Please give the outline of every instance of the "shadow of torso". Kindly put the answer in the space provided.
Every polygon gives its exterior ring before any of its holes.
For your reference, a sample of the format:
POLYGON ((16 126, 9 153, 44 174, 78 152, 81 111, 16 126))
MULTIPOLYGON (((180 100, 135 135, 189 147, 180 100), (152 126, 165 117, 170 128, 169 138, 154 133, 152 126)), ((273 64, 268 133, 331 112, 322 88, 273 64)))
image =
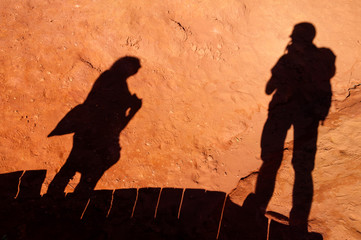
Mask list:
POLYGON ((138 99, 136 95, 130 93, 126 82, 127 78, 137 72, 140 67, 139 59, 130 57, 125 57, 117 61, 110 70, 105 71, 96 81, 92 89, 84 102, 73 109, 63 118, 49 136, 60 135, 74 133, 73 140, 73 147, 66 162, 51 182, 48 189, 48 194, 53 196, 58 195, 62 196, 65 188, 69 181, 77 172, 81 173, 81 179, 74 192, 79 193, 85 196, 92 191, 104 172, 116 163, 120 157, 119 135, 140 108, 142 103, 141 99, 138 99))
POLYGON ((119 80, 109 72, 105 72, 100 77, 95 84, 92 90, 83 104, 79 105, 73 109, 74 113, 70 114, 76 116, 77 125, 73 139, 73 148, 68 160, 72 162, 77 171, 81 173, 86 172, 95 168, 100 168, 104 171, 117 162, 120 156, 119 134, 123 130, 127 123, 126 112, 131 107, 132 97, 129 91, 125 80, 119 80))
POLYGON ((330 80, 334 74, 335 70, 334 63, 335 57, 331 50, 325 48, 321 48, 311 45, 304 49, 300 50, 295 46, 290 45, 288 51, 288 53, 282 56, 272 70, 272 76, 266 87, 266 93, 269 94, 276 90, 276 91, 269 105, 269 113, 271 114, 275 111, 281 111, 282 107, 289 115, 297 114, 296 115, 302 114, 320 120, 324 120, 328 113, 331 102, 331 98, 332 94, 330 80))

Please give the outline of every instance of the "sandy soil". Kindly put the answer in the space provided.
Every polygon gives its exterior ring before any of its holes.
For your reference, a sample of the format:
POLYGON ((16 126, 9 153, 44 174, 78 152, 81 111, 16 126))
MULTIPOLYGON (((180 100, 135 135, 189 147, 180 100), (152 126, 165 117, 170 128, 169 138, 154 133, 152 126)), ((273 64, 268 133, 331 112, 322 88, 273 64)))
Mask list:
MULTIPOLYGON (((242 203, 242 197, 254 190, 255 174, 246 180, 241 179, 258 170, 260 163, 260 137, 271 97, 264 93, 265 85, 271 74, 270 70, 283 54, 294 25, 305 20, 315 25, 317 32, 315 42, 316 46, 329 48, 336 54, 336 74, 332 79, 333 100, 330 114, 324 125, 319 128, 319 138, 314 175, 315 191, 310 223, 310 228, 323 234, 324 239, 359 239, 361 230, 360 140, 361 132, 360 91, 358 87, 361 82, 361 4, 358 0, 314 1, 261 0, 201 1, 31 1, 19 2, 1 0, 0 19, 0 109, 1 113, 0 138, 0 173, 22 170, 47 169, 47 176, 41 192, 45 193, 48 185, 68 157, 72 144, 72 135, 67 135, 50 138, 46 137, 69 110, 84 101, 97 78, 119 58, 128 55, 139 57, 142 67, 137 74, 128 79, 129 90, 143 100, 142 107, 120 136, 121 158, 98 182, 96 189, 155 187, 202 188, 233 193, 233 201, 242 203)), ((290 152, 286 156, 278 177, 275 195, 269 208, 287 215, 291 205, 293 171, 290 162, 292 146, 292 131, 287 138, 290 152)), ((77 175, 67 190, 71 191, 79 176, 77 175)))

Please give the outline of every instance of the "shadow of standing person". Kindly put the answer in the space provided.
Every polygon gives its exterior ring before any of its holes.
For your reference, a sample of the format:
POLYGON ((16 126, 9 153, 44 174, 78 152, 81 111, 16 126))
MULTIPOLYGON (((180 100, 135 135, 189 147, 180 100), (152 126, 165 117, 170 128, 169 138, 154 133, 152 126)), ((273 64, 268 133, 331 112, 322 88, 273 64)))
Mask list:
POLYGON ((110 69, 101 74, 94 84, 92 89, 84 102, 73 109, 62 119, 48 137, 73 133, 73 147, 67 160, 50 184, 46 195, 54 197, 60 197, 64 196, 64 191, 70 179, 78 172, 81 174, 80 181, 73 193, 82 196, 89 196, 99 180, 105 172, 119 160, 120 156, 120 152, 119 137, 120 133, 127 125, 141 107, 142 101, 135 94, 131 95, 126 82, 127 78, 137 73, 141 66, 138 58, 126 56, 116 61, 110 69))
POLYGON ((311 23, 303 22, 294 26, 290 43, 286 48, 286 52, 272 69, 272 76, 266 87, 266 94, 270 95, 275 92, 269 106, 268 118, 264 126, 261 141, 261 156, 263 163, 260 169, 256 185, 255 198, 258 209, 264 214, 274 191, 276 176, 282 160, 286 135, 289 128, 293 125, 294 131, 294 145, 292 163, 295 173, 295 178, 293 190, 293 204, 289 221, 291 231, 299 236, 308 232, 308 218, 311 207, 313 195, 313 186, 312 173, 314 166, 319 122, 323 123, 329 111, 332 94, 330 80, 335 72, 335 56, 329 48, 318 48, 312 43, 317 31, 311 23))

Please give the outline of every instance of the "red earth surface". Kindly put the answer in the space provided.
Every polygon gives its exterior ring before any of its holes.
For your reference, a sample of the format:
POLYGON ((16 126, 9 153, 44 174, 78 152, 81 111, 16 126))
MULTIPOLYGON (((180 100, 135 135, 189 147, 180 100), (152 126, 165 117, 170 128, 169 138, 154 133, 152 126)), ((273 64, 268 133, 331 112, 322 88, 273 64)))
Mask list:
MULTIPOLYGON (((72 147, 72 135, 46 137, 72 108, 84 102, 98 77, 122 56, 134 56, 139 58, 142 66, 138 72, 127 80, 130 93, 142 99, 142 106, 120 135, 121 156, 118 162, 105 172, 95 189, 141 188, 145 187, 198 188, 229 193, 233 202, 241 205, 248 194, 254 191, 257 172, 262 162, 260 156, 260 140, 271 96, 265 95, 265 86, 271 75, 271 70, 284 52, 295 24, 306 21, 316 26, 315 44, 319 47, 328 47, 336 56, 336 74, 331 80, 333 96, 330 112, 323 126, 319 126, 318 149, 313 173, 314 195, 309 221, 309 230, 321 233, 326 240, 360 239, 361 225, 361 150, 361 93, 359 87, 361 83, 361 4, 358 0, 312 1, 263 0, 199 1, 45 1, 17 1, 1 0, 0 19, 0 99, 1 122, 0 129, 0 173, 44 169, 48 171, 40 193, 46 193, 48 185, 65 162, 72 147)), ((276 189, 268 209, 288 216, 292 203, 293 172, 291 161, 293 144, 291 128, 288 134, 284 159, 276 181, 276 189)), ((80 177, 78 173, 65 189, 72 193, 80 177)))

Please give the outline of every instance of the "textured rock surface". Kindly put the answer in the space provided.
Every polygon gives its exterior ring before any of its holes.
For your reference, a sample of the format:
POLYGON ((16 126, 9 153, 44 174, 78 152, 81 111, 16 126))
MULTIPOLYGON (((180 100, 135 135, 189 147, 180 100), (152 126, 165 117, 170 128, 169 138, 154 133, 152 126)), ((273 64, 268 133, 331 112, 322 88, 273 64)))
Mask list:
MULTIPOLYGON (((358 0, 316 1, 304 0, 295 2, 262 0, 202 1, 32 1, 18 2, 1 0, 0 31, 0 99, 1 122, 0 129, 0 172, 36 169, 48 169, 43 191, 67 158, 72 145, 72 135, 45 138, 59 121, 71 108, 83 102, 96 79, 120 57, 130 54, 141 59, 142 69, 128 80, 130 91, 143 99, 143 106, 120 136, 121 158, 98 182, 97 189, 144 187, 174 187, 201 188, 230 192, 236 185, 248 192, 253 191, 254 177, 244 185, 239 179, 257 170, 261 163, 259 142, 270 98, 264 94, 265 85, 270 76, 270 70, 283 53, 294 25, 302 21, 312 22, 317 28, 316 45, 330 48, 336 55, 336 76, 332 79, 333 101, 330 114, 323 127, 319 128, 318 149, 314 173, 315 191, 310 223, 311 229, 322 233, 325 239, 359 239, 361 230, 361 207, 359 203, 361 197, 360 146, 361 127, 360 93, 357 85, 361 83, 361 5, 358 0)), ((279 173, 275 195, 269 208, 287 215, 291 205, 293 171, 290 162, 291 154, 286 154, 284 163, 279 173)), ((233 191, 234 200, 241 203, 239 191, 233 191)), ((292 151, 292 141, 288 148, 292 151)))

